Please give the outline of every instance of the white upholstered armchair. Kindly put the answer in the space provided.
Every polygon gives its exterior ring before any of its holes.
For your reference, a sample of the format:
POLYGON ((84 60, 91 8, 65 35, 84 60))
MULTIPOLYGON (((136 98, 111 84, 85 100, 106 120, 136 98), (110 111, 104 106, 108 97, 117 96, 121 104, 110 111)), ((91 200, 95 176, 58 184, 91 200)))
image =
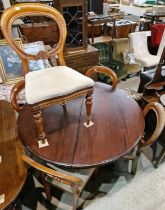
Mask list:
POLYGON ((134 55, 135 53, 136 60, 140 62, 144 68, 145 69, 146 67, 146 69, 155 67, 159 62, 163 49, 163 48, 165 45, 165 31, 164 31, 160 45, 158 51, 157 55, 154 55, 150 54, 149 49, 148 51, 147 38, 149 36, 151 36, 151 32, 149 31, 140 31, 142 32, 138 32, 130 33, 129 36, 130 42, 130 46, 134 51, 134 55))

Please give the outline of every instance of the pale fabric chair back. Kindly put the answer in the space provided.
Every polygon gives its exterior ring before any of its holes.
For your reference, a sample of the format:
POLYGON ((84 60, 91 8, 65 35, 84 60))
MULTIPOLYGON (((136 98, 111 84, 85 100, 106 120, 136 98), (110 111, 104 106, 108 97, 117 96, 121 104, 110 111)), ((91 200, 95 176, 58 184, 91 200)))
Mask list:
POLYGON ((143 31, 141 32, 137 32, 131 33, 129 34, 130 44, 130 48, 134 50, 135 57, 138 58, 143 56, 141 55, 145 55, 150 54, 148 48, 147 41, 147 37, 151 35, 151 32, 149 31, 143 31))

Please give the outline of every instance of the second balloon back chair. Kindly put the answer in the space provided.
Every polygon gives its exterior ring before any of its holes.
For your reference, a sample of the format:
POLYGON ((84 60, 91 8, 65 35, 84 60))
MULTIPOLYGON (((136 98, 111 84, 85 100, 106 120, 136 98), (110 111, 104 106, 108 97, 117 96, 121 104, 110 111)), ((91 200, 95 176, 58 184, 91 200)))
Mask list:
MULTIPOLYGON (((93 80, 66 66, 64 59, 63 52, 65 44, 66 36, 66 26, 65 21, 63 17, 59 11, 47 5, 34 3, 23 3, 21 4, 16 4, 4 11, 4 12, 1 18, 1 27, 4 36, 9 45, 11 46, 20 57, 22 61, 23 67, 23 73, 26 78, 22 81, 18 82, 14 87, 11 94, 14 95, 18 94, 19 91, 25 87, 25 94, 27 102, 30 106, 33 113, 34 120, 38 142, 40 147, 48 145, 45 132, 44 133, 42 114, 42 109, 50 105, 55 104, 60 104, 65 105, 67 101, 71 100, 77 97, 85 95, 86 97, 86 111, 87 109, 86 126, 88 127, 91 121, 92 99, 93 88, 94 84, 93 80), (52 50, 47 52, 45 51, 41 51, 35 55, 25 53, 22 49, 20 49, 13 39, 11 27, 13 22, 17 19, 26 16, 46 16, 56 22, 58 29, 59 34, 59 38, 58 42, 52 50), (29 60, 49 59, 56 56, 58 59, 58 66, 46 68, 42 70, 38 71, 29 72, 29 60)), ((16 110, 20 110, 19 109, 16 99, 13 103, 16 110)))

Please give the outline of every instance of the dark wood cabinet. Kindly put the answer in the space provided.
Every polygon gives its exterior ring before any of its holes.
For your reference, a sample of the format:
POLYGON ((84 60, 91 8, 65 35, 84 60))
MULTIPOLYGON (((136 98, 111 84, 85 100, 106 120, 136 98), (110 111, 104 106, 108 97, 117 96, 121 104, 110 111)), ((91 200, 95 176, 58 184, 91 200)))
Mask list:
POLYGON ((65 55, 64 55, 67 66, 74 69, 83 74, 85 74, 88 69, 93 66, 98 65, 98 50, 92 46, 90 45, 88 45, 86 49, 87 50, 80 51, 76 53, 67 53, 66 51, 65 55))
POLYGON ((56 0, 55 3, 55 8, 59 10, 63 15, 65 19, 67 27, 67 31, 66 48, 67 51, 73 51, 80 50, 84 49, 85 50, 87 46, 87 0, 56 0))

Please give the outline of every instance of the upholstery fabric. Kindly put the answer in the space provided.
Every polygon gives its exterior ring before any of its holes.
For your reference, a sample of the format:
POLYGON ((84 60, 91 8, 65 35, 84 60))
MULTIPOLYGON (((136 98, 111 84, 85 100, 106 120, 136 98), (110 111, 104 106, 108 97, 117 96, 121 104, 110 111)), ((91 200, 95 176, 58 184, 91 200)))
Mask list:
MULTIPOLYGON (((133 48, 135 54, 136 60, 140 62, 143 66, 144 67, 152 67, 157 65, 160 59, 161 53, 162 53, 160 49, 157 51, 160 52, 156 55, 151 55, 148 49, 147 41, 147 37, 151 35, 150 31, 143 31, 139 32, 131 33, 129 34, 130 42, 130 47, 133 48)), ((162 50, 162 46, 164 46, 165 42, 164 44, 162 40, 161 41, 160 47, 162 50)))
POLYGON ((127 74, 135 73, 140 71, 141 69, 141 65, 136 59, 136 64, 128 64, 124 63, 123 55, 122 52, 126 50, 130 49, 129 43, 129 39, 127 38, 119 38, 121 39, 116 39, 112 40, 111 44, 113 49, 113 59, 117 60, 122 62, 126 72, 127 72, 127 74))
POLYGON ((149 34, 147 31, 143 31, 139 32, 131 33, 129 34, 130 42, 130 49, 131 47, 134 51, 136 58, 139 57, 143 56, 142 57, 144 56, 141 55, 148 55, 150 54, 148 48, 147 42, 147 38, 149 34))
POLYGON ((126 50, 122 51, 124 62, 126 64, 137 64, 136 61, 136 59, 134 53, 132 49, 124 49, 126 50))
MULTIPOLYGON (((11 95, 11 91, 14 85, 13 84, 11 85, 6 85, 0 84, 0 100, 7 100, 5 101, 11 102, 10 95, 11 95)), ((25 104, 26 102, 25 93, 24 89, 18 94, 17 99, 18 104, 25 104)))
POLYGON ((160 59, 160 57, 159 56, 155 56, 150 54, 149 55, 143 54, 140 56, 136 56, 136 59, 140 62, 141 62, 144 67, 156 66, 158 63, 160 59))
POLYGON ((151 47, 159 47, 163 34, 163 33, 165 29, 165 24, 156 24, 152 26, 151 27, 151 47))
POLYGON ((122 50, 123 52, 125 49, 129 49, 129 42, 128 38, 122 38, 120 39, 114 39, 111 43, 113 47, 113 58, 120 60, 123 60, 122 50))
POLYGON ((45 100, 55 97, 63 96, 71 93, 78 90, 94 86, 94 82, 93 80, 70 68, 65 66, 57 66, 55 67, 47 68, 43 70, 39 71, 30 72, 26 74, 25 79, 25 89, 26 99, 28 104, 32 104, 45 100))
MULTIPOLYGON (((102 43, 94 43, 93 46, 98 49, 99 53, 99 64, 110 68, 114 71, 119 79, 122 79, 126 77, 127 75, 127 74, 123 66, 123 63, 120 61, 113 59, 112 50, 112 48, 109 43, 105 43, 101 42, 102 43)), ((111 79, 107 76, 103 74, 98 74, 98 78, 102 81, 109 84, 110 82, 111 84, 111 79)))

